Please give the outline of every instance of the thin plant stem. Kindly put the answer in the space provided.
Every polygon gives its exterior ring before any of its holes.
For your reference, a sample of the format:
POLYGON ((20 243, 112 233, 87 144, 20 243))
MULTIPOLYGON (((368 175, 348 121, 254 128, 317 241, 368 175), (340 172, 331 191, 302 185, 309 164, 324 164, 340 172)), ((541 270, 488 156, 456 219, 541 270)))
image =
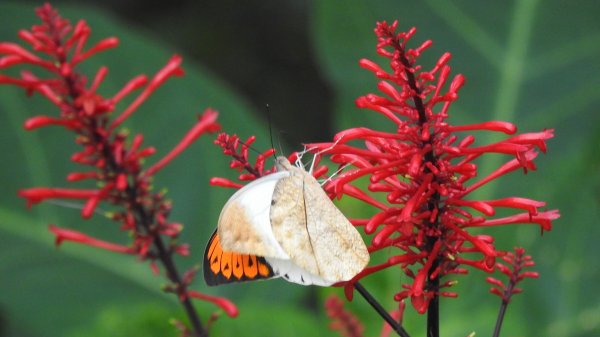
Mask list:
POLYGON ((503 300, 499 311, 494 331, 492 337, 498 337, 500 336, 500 332, 505 314, 507 309, 508 303, 508 302, 503 300))
POLYGON ((354 285, 355 288, 375 310, 392 328, 399 336, 404 337, 410 337, 406 330, 394 319, 368 291, 357 281, 354 285))

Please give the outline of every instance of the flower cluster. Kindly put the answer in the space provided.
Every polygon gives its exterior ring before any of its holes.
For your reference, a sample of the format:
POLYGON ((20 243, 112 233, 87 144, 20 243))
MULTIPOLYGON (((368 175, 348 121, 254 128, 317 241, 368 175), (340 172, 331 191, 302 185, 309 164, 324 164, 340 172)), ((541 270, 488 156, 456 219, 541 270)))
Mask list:
POLYGON ((50 225, 50 231, 55 235, 57 245, 67 240, 122 253, 136 255, 142 260, 150 260, 154 272, 159 273, 158 262, 163 265, 166 275, 172 284, 165 288, 178 295, 190 317, 195 335, 203 335, 203 329, 189 299, 193 297, 214 302, 232 316, 237 315, 237 309, 226 300, 207 296, 187 289, 194 275, 191 270, 182 278, 173 261, 173 254, 188 255, 188 246, 176 242, 183 225, 168 220, 171 204, 162 193, 154 193, 150 184, 154 175, 202 134, 219 130, 216 111, 208 108, 175 148, 147 169, 143 165, 143 160, 155 153, 155 148, 143 145, 143 134, 131 135, 118 127, 163 83, 171 77, 183 75, 180 56, 175 55, 151 78, 141 75, 134 78, 112 97, 103 97, 96 92, 109 71, 105 66, 98 70, 90 84, 85 76, 76 70, 79 64, 95 54, 118 45, 118 39, 113 37, 102 40, 90 48, 85 47, 92 30, 83 19, 73 26, 59 15, 48 3, 36 10, 42 22, 29 30, 21 30, 18 36, 32 47, 32 52, 14 43, 0 42, 0 69, 23 65, 35 68, 46 77, 39 77, 24 69, 19 78, 0 74, 0 84, 16 85, 24 88, 30 93, 39 93, 59 109, 60 116, 34 116, 25 122, 25 129, 31 130, 47 126, 58 126, 75 133, 77 143, 82 150, 72 155, 71 161, 85 167, 83 171, 70 173, 67 177, 68 182, 95 181, 97 188, 89 189, 39 187, 19 191, 20 196, 26 198, 29 205, 52 199, 83 200, 82 217, 88 219, 95 213, 100 202, 115 205, 115 211, 109 214, 133 240, 129 245, 122 245, 97 239, 77 231, 50 225), (116 103, 137 90, 142 90, 128 107, 114 118, 112 114, 116 103))
MULTIPOLYGON (((274 169, 269 169, 265 170, 265 162, 268 158, 272 157, 275 153, 274 149, 269 149, 258 155, 254 165, 251 165, 249 159, 249 151, 250 147, 256 139, 256 136, 251 136, 243 143, 237 135, 229 135, 225 133, 220 133, 214 143, 222 148, 225 155, 233 157, 229 167, 235 169, 239 172, 245 171, 247 173, 241 173, 238 178, 241 181, 249 181, 254 180, 264 175, 271 173, 274 169)), ((225 178, 215 177, 210 180, 211 185, 233 188, 239 188, 243 186, 225 178)))
POLYGON ((498 279, 491 277, 487 277, 486 281, 492 285, 490 292, 500 297, 502 301, 498 315, 495 328, 492 337, 500 336, 500 332, 505 314, 513 295, 523 292, 521 288, 517 288, 517 285, 526 278, 538 278, 540 273, 525 270, 525 268, 533 267, 535 264, 530 256, 525 255, 525 249, 516 246, 514 253, 508 252, 501 258, 503 262, 496 263, 496 268, 503 274, 509 278, 508 286, 498 279))
POLYGON ((492 200, 478 200, 468 199, 472 192, 493 180, 519 169, 526 171, 536 169, 533 161, 539 151, 546 152, 546 140, 553 137, 553 130, 516 135, 516 126, 508 122, 492 121, 467 125, 452 125, 447 122, 449 107, 458 97, 458 91, 465 82, 463 75, 457 75, 450 80, 449 53, 444 53, 430 71, 423 70, 416 62, 420 54, 432 44, 430 40, 413 49, 406 46, 417 29, 396 33, 397 21, 391 24, 379 22, 374 30, 378 38, 377 53, 389 60, 390 70, 386 70, 370 60, 362 59, 359 64, 379 78, 378 88, 384 95, 370 94, 357 98, 356 105, 382 115, 393 125, 395 132, 381 131, 363 127, 352 128, 338 133, 331 143, 308 144, 309 148, 328 154, 333 162, 351 167, 331 180, 325 188, 334 197, 348 196, 363 201, 377 209, 369 219, 350 219, 354 225, 363 227, 365 232, 372 237, 368 250, 373 253, 389 247, 396 249, 396 253, 381 264, 369 266, 346 286, 347 296, 351 296, 353 282, 385 268, 399 266, 412 282, 403 285, 404 289, 395 294, 394 299, 398 301, 410 298, 414 308, 421 313, 426 312, 431 301, 439 296, 453 297, 458 295, 445 289, 455 284, 454 280, 440 281, 446 275, 467 273, 466 265, 489 272, 496 268, 496 258, 507 253, 495 247, 493 236, 480 233, 487 227, 521 223, 539 225, 542 231, 551 230, 551 221, 559 217, 558 210, 542 211, 544 202, 518 197, 510 197, 492 200), (477 159, 488 154, 506 155, 508 159, 488 176, 477 177, 477 159), (484 131, 513 135, 497 142, 485 145, 475 145, 475 136, 459 134, 467 131, 484 131), (495 217, 497 208, 512 210, 512 215, 495 217), (378 198, 375 194, 383 194, 386 198, 378 198), (358 142, 365 146, 354 146, 358 142))
MULTIPOLYGON (((242 182, 252 181, 275 171, 273 167, 265 169, 265 164, 268 159, 275 155, 275 150, 271 148, 257 155, 254 164, 250 164, 249 154, 249 150, 256 139, 256 136, 251 136, 244 142, 236 135, 229 135, 225 133, 220 133, 214 143, 222 148, 223 154, 232 157, 230 164, 230 168, 237 170, 240 174, 237 178, 242 182)), ((213 177, 210 181, 210 185, 231 188, 241 188, 243 185, 225 178, 219 177, 213 177)), ((314 159, 312 174, 316 179, 321 178, 330 169, 325 165, 319 165, 321 156, 317 155, 314 159)), ((302 154, 309 151, 302 152, 294 152, 286 158, 293 163, 299 158, 301 158, 302 154)))
POLYGON ((496 268, 503 274, 509 278, 509 282, 507 286, 501 281, 493 277, 487 277, 486 281, 494 286, 490 288, 490 292, 500 297, 504 303, 509 303, 512 296, 522 292, 522 288, 517 288, 516 285, 526 278, 539 278, 539 273, 531 271, 526 271, 525 268, 533 267, 535 264, 531 257, 532 256, 525 255, 525 249, 518 247, 514 249, 515 253, 508 252, 503 256, 501 258, 503 263, 499 262, 496 263, 496 268))

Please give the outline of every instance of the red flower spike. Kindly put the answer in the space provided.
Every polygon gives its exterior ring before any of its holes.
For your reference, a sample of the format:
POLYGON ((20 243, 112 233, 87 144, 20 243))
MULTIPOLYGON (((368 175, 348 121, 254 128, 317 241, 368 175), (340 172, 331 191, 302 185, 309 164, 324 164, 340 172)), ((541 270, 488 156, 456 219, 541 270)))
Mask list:
MULTIPOLYGON (((155 148, 148 146, 142 148, 143 136, 137 133, 129 142, 129 132, 114 129, 126 119, 161 85, 170 77, 182 75, 181 57, 175 55, 167 63, 150 81, 144 76, 135 77, 111 98, 106 98, 97 93, 109 72, 106 66, 98 69, 91 83, 79 72, 78 65, 95 54, 117 46, 118 40, 112 37, 103 39, 87 50, 86 46, 91 30, 83 19, 74 26, 61 17, 48 3, 35 10, 42 23, 29 30, 20 31, 19 37, 31 46, 32 52, 14 43, 0 42, 0 68, 20 66, 35 68, 37 76, 27 69, 22 70, 19 79, 0 74, 0 83, 23 87, 29 93, 39 93, 60 110, 56 116, 38 116, 27 119, 24 126, 26 130, 33 130, 44 126, 58 125, 75 134, 76 143, 82 148, 71 156, 71 160, 89 168, 67 174, 67 181, 72 182, 93 178, 99 188, 95 190, 86 190, 40 187, 21 190, 18 195, 26 199, 28 206, 50 199, 79 199, 83 201, 82 216, 86 218, 92 217, 101 203, 110 204, 112 211, 108 217, 118 223, 132 241, 127 247, 94 238, 80 232, 50 225, 49 229, 55 236, 57 245, 70 241, 125 254, 137 255, 140 260, 149 260, 151 269, 158 275, 161 271, 157 263, 162 263, 164 272, 175 292, 183 302, 192 326, 189 331, 194 335, 205 335, 205 331, 188 295, 191 278, 183 284, 172 254, 189 255, 189 246, 176 241, 183 226, 167 220, 172 206, 162 193, 152 191, 152 175, 161 169, 205 132, 216 132, 219 128, 216 111, 209 109, 201 116, 195 126, 172 151, 150 168, 145 167, 142 159, 155 153, 155 148), (142 88, 141 93, 116 119, 112 120, 115 104, 134 91, 142 88)), ((232 316, 237 315, 237 309, 225 300, 210 297, 194 296, 221 305, 232 316)))
MULTIPOLYGON (((225 133, 221 133, 217 137, 214 143, 222 148, 224 154, 232 157, 230 167, 239 171, 246 170, 248 173, 243 173, 238 176, 238 179, 242 181, 248 181, 256 179, 271 172, 271 170, 264 171, 264 164, 267 159, 275 154, 274 149, 270 149, 257 156, 254 164, 251 164, 248 157, 248 149, 250 144, 256 140, 254 136, 249 137, 246 142, 242 143, 240 139, 237 135, 229 135, 225 133), (242 144, 241 149, 238 146, 242 144)), ((234 187, 236 183, 224 178, 216 177, 211 179, 211 184, 227 187, 234 187)))
POLYGON ((517 127, 510 122, 492 121, 457 126, 448 124, 450 106, 458 97, 458 90, 466 83, 463 75, 450 76, 450 53, 443 54, 431 70, 425 72, 417 63, 419 55, 432 44, 428 40, 412 50, 408 45, 411 38, 417 31, 413 28, 407 32, 396 33, 397 23, 378 22, 375 31, 378 39, 377 54, 389 59, 389 68, 385 69, 373 61, 362 59, 358 64, 382 80, 376 85, 382 95, 368 94, 357 99, 356 106, 384 115, 395 129, 393 133, 358 127, 339 132, 330 143, 307 144, 313 151, 328 155, 335 164, 349 167, 333 178, 324 188, 329 194, 336 197, 350 196, 376 208, 371 219, 353 219, 352 224, 365 226, 365 232, 372 237, 371 254, 380 251, 390 252, 389 247, 398 251, 386 263, 369 267, 345 285, 346 297, 351 298, 354 282, 372 273, 397 265, 413 280, 402 286, 404 290, 394 296, 398 302, 410 297, 414 308, 422 314, 427 311, 432 299, 438 296, 456 297, 456 293, 439 290, 456 284, 453 280, 440 282, 445 276, 466 273, 466 266, 490 272, 501 267, 495 262, 500 256, 504 259, 506 252, 496 248, 492 237, 481 233, 485 227, 512 224, 537 224, 544 230, 551 230, 553 221, 560 216, 557 210, 540 211, 545 202, 518 197, 503 198, 494 200, 473 200, 466 197, 487 183, 519 169, 535 170, 534 160, 539 152, 546 152, 546 140, 553 138, 553 130, 515 135, 517 127), (477 177, 477 160, 488 154, 503 154, 509 159, 483 179, 477 177), (512 136, 494 143, 474 146, 475 137, 466 133, 473 131, 501 133, 512 136), (498 207, 513 211, 501 217, 496 217, 498 207), (469 232, 478 226, 477 234, 469 232), (354 146, 361 141, 364 147, 354 146), (369 178, 366 188, 364 176, 369 178))
POLYGON ((538 278, 539 274, 536 272, 525 270, 527 268, 534 266, 535 264, 530 256, 525 255, 525 249, 518 247, 514 247, 514 253, 508 252, 501 258, 503 262, 499 262, 496 264, 496 268, 509 278, 508 285, 493 277, 487 277, 485 281, 489 283, 494 287, 490 288, 490 292, 500 297, 505 304, 509 303, 513 295, 523 291, 515 286, 525 278, 538 278))
POLYGON ((334 295, 330 295, 325 301, 325 307, 327 315, 331 321, 329 325, 330 329, 338 331, 342 337, 362 337, 364 330, 363 326, 355 315, 349 311, 345 309, 343 301, 334 295))

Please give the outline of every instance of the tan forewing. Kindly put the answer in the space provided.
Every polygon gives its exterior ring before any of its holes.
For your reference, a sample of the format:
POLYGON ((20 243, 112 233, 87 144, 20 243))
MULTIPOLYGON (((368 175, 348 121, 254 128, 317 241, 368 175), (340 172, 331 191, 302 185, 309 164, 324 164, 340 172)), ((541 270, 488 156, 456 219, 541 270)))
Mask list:
POLYGON ((303 178, 304 184, 304 198, 308 231, 317 265, 320 271, 319 275, 325 279, 337 282, 349 280, 365 268, 369 260, 369 254, 360 234, 329 198, 318 182, 310 174, 305 174, 303 178))
POLYGON ((304 270, 315 275, 319 275, 319 269, 316 261, 307 226, 306 219, 305 202, 303 193, 304 187, 304 181, 302 175, 292 174, 290 176, 279 180, 274 189, 271 205, 270 217, 273 234, 283 249, 289 256, 291 261, 304 270))

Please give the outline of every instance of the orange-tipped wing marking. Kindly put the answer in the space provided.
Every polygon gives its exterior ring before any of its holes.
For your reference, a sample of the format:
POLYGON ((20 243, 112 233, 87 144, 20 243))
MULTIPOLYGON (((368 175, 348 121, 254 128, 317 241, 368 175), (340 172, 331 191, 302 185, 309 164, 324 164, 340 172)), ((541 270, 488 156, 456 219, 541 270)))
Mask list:
POLYGON ((250 255, 244 255, 243 258, 243 266, 244 274, 248 277, 252 279, 255 278, 258 273, 258 267, 257 260, 256 256, 250 255))
POLYGON ((215 231, 211 237, 205 251, 204 262, 204 276, 206 283, 210 286, 228 283, 250 281, 261 279, 267 279, 275 276, 270 266, 263 257, 258 256, 224 251, 221 246, 218 235, 215 231))

